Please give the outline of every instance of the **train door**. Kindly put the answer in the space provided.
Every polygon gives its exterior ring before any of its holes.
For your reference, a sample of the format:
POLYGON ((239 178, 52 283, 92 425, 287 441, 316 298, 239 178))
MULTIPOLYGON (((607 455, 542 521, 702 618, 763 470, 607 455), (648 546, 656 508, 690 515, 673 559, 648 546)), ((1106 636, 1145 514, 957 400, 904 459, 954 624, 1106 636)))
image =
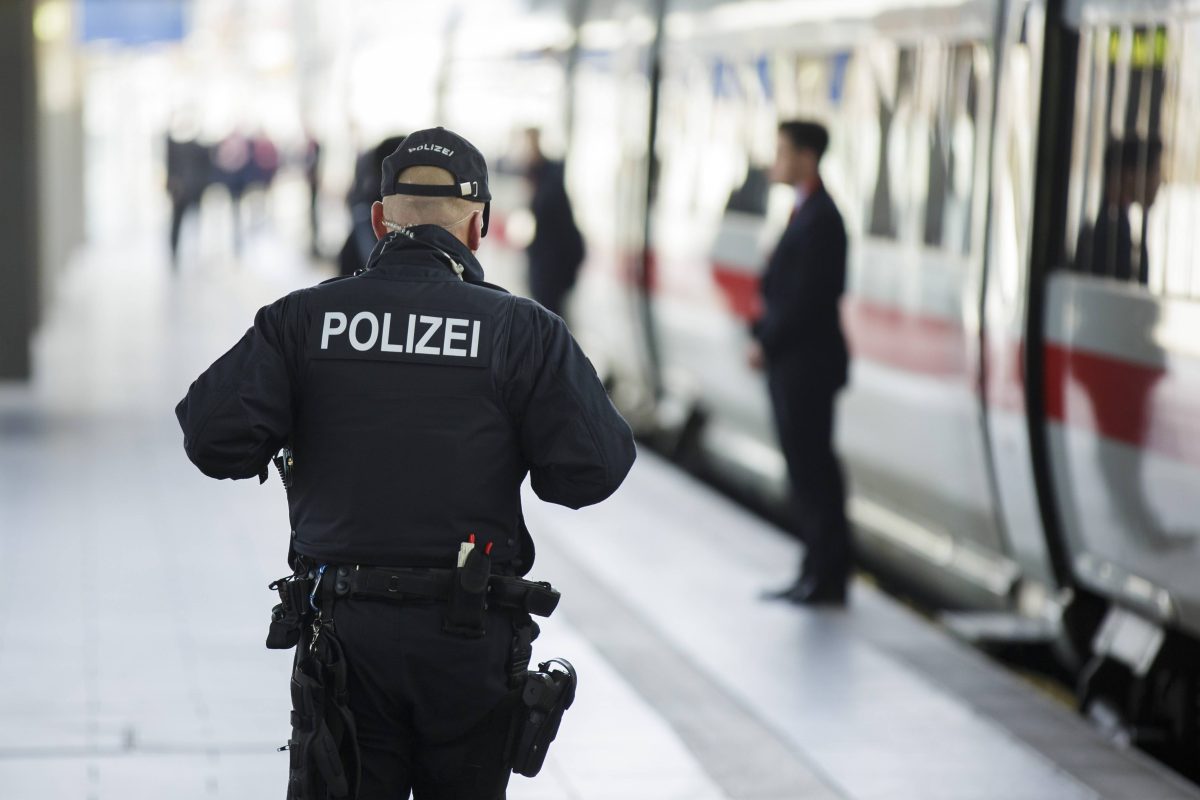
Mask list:
MULTIPOLYGON (((698 409, 704 420, 700 443, 709 459, 717 459, 728 476, 770 493, 783 487, 784 465, 776 446, 763 378, 747 361, 750 321, 757 316, 759 274, 785 223, 793 200, 786 187, 770 187, 766 173, 773 157, 778 117, 776 87, 783 82, 791 93, 798 63, 794 54, 775 54, 756 45, 754 33, 718 35, 712 28, 676 25, 669 29, 664 47, 657 134, 658 169, 650 241, 656 261, 651 305, 661 359, 664 394, 672 408, 698 409)), ((815 75, 813 94, 821 97, 829 75, 815 75)))
POLYGON ((490 279, 517 293, 529 294, 524 249, 533 236, 535 223, 528 209, 531 192, 526 176, 525 130, 538 128, 546 156, 565 161, 565 179, 575 218, 585 241, 586 258, 564 314, 577 339, 612 392, 612 398, 636 429, 648 425, 653 396, 641 308, 641 263, 649 147, 650 70, 657 26, 652 0, 536 6, 517 16, 505 5, 482 7, 449 26, 450 53, 438 89, 442 121, 474 141, 489 157, 493 203, 491 231, 480 254, 490 279))
POLYGON ((1054 494, 1075 578, 1086 587, 1161 623, 1200 634, 1200 423, 1200 263, 1196 256, 1200 233, 1200 10, 1194 4, 1087 2, 1081 8, 1074 128, 1064 242, 1066 262, 1047 278, 1045 312, 1045 407, 1054 494))
POLYGON ((857 190, 851 196, 861 223, 852 234, 851 271, 843 315, 853 358, 852 377, 839 411, 839 447, 849 467, 852 489, 851 516, 861 533, 864 547, 921 574, 930 588, 966 604, 1005 607, 1018 574, 996 508, 980 395, 982 360, 979 343, 984 256, 988 140, 991 131, 995 9, 963 7, 955 18, 921 9, 887 15, 853 54, 846 85, 850 163, 845 166, 857 190))
POLYGON ((1026 395, 1026 346, 1039 346, 1026 341, 1033 219, 1035 165, 1046 21, 1044 4, 1038 0, 1016 0, 1008 5, 999 40, 1000 56, 991 174, 990 229, 981 336, 986 367, 983 389, 988 433, 998 499, 1012 550, 1026 580, 1022 597, 1027 612, 1040 613, 1042 602, 1054 599, 1044 590, 1057 584, 1047 548, 1035 481, 1026 395))
POLYGON ((613 401, 636 429, 648 429, 653 421, 656 380, 645 311, 645 228, 647 195, 651 169, 650 149, 651 119, 660 3, 646 1, 591 5, 578 32, 578 57, 572 73, 569 150, 574 156, 567 163, 567 186, 573 200, 577 222, 586 239, 587 257, 568 308, 568 319, 577 338, 612 391, 613 401))

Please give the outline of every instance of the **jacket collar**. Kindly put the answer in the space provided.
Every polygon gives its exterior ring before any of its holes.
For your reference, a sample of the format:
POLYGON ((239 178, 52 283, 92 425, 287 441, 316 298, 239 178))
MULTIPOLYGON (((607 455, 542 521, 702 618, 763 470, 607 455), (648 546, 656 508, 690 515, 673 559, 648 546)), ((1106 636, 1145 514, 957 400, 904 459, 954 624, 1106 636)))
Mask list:
POLYGON ((363 271, 379 270, 390 272, 405 266, 438 266, 445 270, 449 277, 459 272, 451 262, 461 267, 461 278, 466 282, 480 284, 485 283, 483 268, 469 248, 448 231, 438 225, 417 225, 402 231, 391 232, 377 242, 363 271))

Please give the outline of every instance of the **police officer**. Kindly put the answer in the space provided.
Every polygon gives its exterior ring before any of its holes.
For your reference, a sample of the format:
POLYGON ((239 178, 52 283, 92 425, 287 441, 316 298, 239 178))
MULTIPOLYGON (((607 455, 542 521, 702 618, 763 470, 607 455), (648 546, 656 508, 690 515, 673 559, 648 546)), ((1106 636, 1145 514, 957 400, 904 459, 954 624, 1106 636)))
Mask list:
POLYGON ((505 750, 514 644, 529 618, 519 609, 491 602, 475 621, 453 618, 455 584, 438 579, 463 564, 463 550, 485 551, 493 581, 526 574, 535 555, 521 512, 520 487, 527 473, 540 499, 576 508, 603 501, 621 484, 636 457, 632 435, 562 320, 535 303, 488 284, 474 254, 487 230, 490 205, 486 165, 480 152, 459 135, 438 127, 411 134, 383 163, 382 201, 372 207, 372 223, 379 240, 363 271, 297 291, 261 309, 245 336, 196 380, 176 409, 189 458, 206 476, 237 479, 259 476, 281 446, 291 446, 292 479, 288 494, 296 576, 317 574, 311 602, 331 617, 324 627, 345 658, 345 690, 362 765, 357 798, 503 798, 510 771, 505 750))

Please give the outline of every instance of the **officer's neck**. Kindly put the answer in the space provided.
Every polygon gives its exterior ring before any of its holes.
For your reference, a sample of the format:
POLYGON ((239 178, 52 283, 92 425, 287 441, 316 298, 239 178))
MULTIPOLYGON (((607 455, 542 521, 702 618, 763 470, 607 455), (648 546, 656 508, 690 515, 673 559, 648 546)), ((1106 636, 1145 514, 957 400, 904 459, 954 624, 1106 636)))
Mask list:
POLYGON ((450 266, 467 282, 478 283, 485 279, 482 267, 469 247, 452 232, 438 225, 425 224, 410 227, 392 233, 377 245, 377 250, 369 262, 369 266, 374 266, 381 259, 386 259, 385 253, 390 250, 404 250, 413 246, 431 248, 453 262, 450 266))
POLYGON ((456 249, 461 249, 474 253, 469 244, 458 232, 436 224, 422 224, 412 226, 406 229, 413 240, 433 242, 442 247, 450 246, 456 249))

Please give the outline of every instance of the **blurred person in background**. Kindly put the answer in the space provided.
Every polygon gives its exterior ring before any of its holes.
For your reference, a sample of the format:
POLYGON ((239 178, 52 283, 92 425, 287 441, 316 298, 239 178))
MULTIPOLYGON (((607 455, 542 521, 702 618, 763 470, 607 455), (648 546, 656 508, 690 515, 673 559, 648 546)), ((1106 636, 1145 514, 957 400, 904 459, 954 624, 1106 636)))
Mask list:
POLYGON ((795 531, 807 550, 794 583, 782 589, 766 593, 765 597, 810 605, 845 605, 852 564, 852 543, 845 511, 844 478, 833 446, 835 398, 848 379, 848 353, 840 323, 839 302, 845 286, 847 239, 840 214, 819 176, 819 163, 830 141, 825 127, 811 121, 788 121, 779 126, 772 180, 795 187, 796 200, 787 226, 768 263, 761 284, 763 314, 751 328, 754 340, 748 357, 752 367, 766 369, 769 392, 781 448, 787 462, 795 531))
POLYGON ((346 200, 351 215, 351 229, 338 256, 339 273, 344 276, 351 275, 364 267, 376 243, 376 238, 371 219, 371 210, 374 204, 381 200, 379 180, 385 158, 396 150, 403 141, 404 135, 386 137, 377 145, 361 153, 356 161, 353 181, 346 200))
POLYGON ((242 249, 243 236, 242 227, 242 198, 253 181, 256 171, 252 143, 242 132, 235 130, 226 136, 218 143, 213 152, 213 165, 220 183, 226 187, 231 201, 231 215, 234 253, 240 255, 242 249))
POLYGON ((530 210, 535 222, 535 235, 527 247, 529 286, 532 297, 546 308, 559 316, 563 316, 566 296, 573 287, 585 255, 585 247, 582 235, 575 223, 564 180, 564 166, 562 162, 549 160, 541 149, 541 132, 535 128, 525 130, 527 160, 526 175, 532 187, 530 210))
POLYGON ((208 149, 197 140, 197 132, 194 120, 190 115, 181 114, 174 121, 167 139, 166 160, 167 188, 172 208, 172 213, 169 240, 173 267, 177 269, 179 264, 178 250, 182 227, 185 217, 198 208, 204 191, 211 179, 210 155, 208 149))
POLYGON ((521 699, 545 685, 528 669, 537 628, 529 614, 549 615, 558 599, 549 586, 524 580, 535 555, 522 512, 521 486, 526 476, 540 499, 574 508, 601 502, 621 485, 636 455, 632 434, 563 321, 535 303, 488 284, 474 254, 486 232, 491 200, 484 156, 457 134, 438 128, 415 132, 385 162, 370 220, 378 241, 361 273, 295 292, 260 310, 246 335, 194 382, 176 409, 190 461, 210 477, 241 479, 263 475, 278 448, 289 445, 285 482, 290 510, 292 577, 276 582, 283 601, 268 646, 298 648, 293 680, 290 800, 325 800, 330 796, 382 800, 503 799, 511 770, 533 749, 520 721, 547 717, 521 699))
POLYGON ((278 171, 279 165, 279 152, 275 144, 263 130, 259 129, 250 139, 252 168, 250 175, 249 184, 265 191, 269 190, 278 171))
POLYGON ((271 138, 260 128, 250 137, 251 159, 247 183, 247 188, 259 191, 258 204, 260 209, 259 222, 266 219, 269 194, 280 165, 280 156, 278 148, 271 138))
POLYGON ((319 199, 321 155, 322 149, 319 141, 311 131, 306 128, 303 148, 300 161, 305 177, 309 193, 310 251, 310 255, 314 257, 320 256, 319 233, 319 220, 318 207, 319 199))
POLYGON ((278 146, 262 128, 258 128, 249 138, 251 157, 247 173, 246 189, 251 200, 249 207, 252 230, 259 230, 271 221, 271 190, 281 164, 281 158, 278 146))

